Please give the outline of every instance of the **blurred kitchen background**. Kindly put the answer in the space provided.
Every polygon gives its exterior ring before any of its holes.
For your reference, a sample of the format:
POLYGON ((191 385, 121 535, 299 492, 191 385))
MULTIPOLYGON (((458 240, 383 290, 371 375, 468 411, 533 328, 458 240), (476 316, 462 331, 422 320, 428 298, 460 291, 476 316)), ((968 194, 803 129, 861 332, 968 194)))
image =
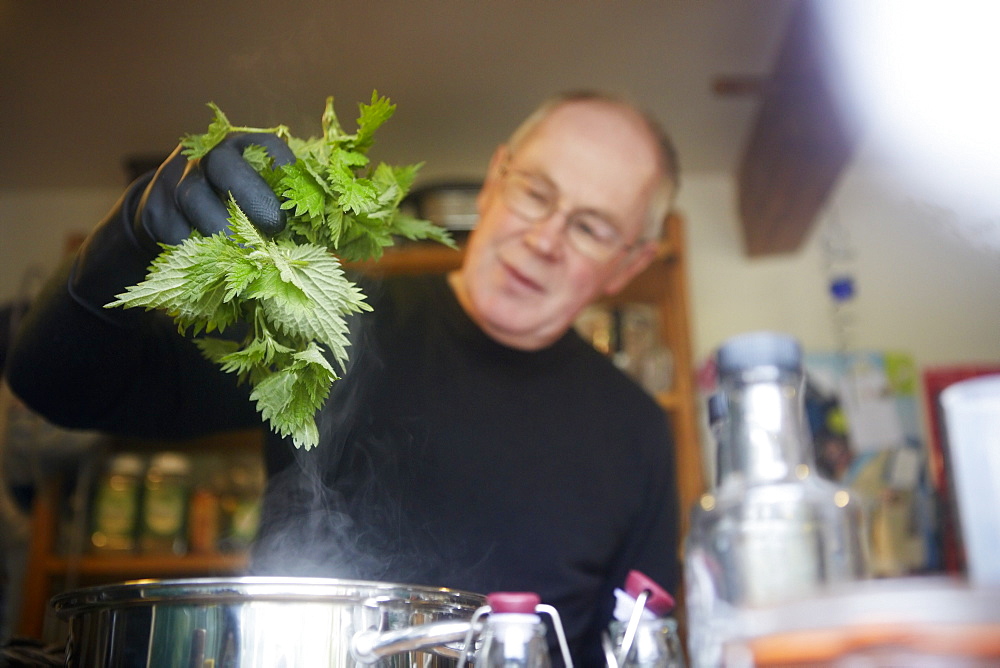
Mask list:
MULTIPOLYGON (((857 473, 856 484, 911 493, 926 482, 936 421, 926 397, 945 379, 1000 366, 1000 94, 996 85, 1000 6, 990 2, 743 0, 502 1, 432 0, 421 2, 262 1, 80 2, 0 0, 0 108, 3 116, 0 161, 0 304, 29 300, 44 275, 111 207, 138 166, 157 163, 185 133, 203 131, 211 117, 206 102, 216 102, 235 124, 263 126, 285 123, 301 136, 317 133, 325 96, 333 95, 345 126, 375 89, 398 105, 395 117, 379 131, 373 156, 394 164, 426 162, 418 185, 473 184, 483 177, 491 151, 546 95, 567 89, 600 88, 629 96, 658 116, 675 139, 683 171, 677 210, 684 222, 694 392, 709 391, 711 353, 727 336, 766 328, 794 334, 812 357, 812 425, 820 431, 850 418, 855 429, 852 456, 838 459, 835 442, 825 463, 831 476, 844 476, 854 456, 914 453, 857 473), (852 388, 845 389, 843 375, 860 367, 852 388)), ((903 554, 888 553, 887 574, 946 565, 940 546, 923 544, 903 554)), ((922 513, 910 505, 884 517, 888 531, 922 513)))

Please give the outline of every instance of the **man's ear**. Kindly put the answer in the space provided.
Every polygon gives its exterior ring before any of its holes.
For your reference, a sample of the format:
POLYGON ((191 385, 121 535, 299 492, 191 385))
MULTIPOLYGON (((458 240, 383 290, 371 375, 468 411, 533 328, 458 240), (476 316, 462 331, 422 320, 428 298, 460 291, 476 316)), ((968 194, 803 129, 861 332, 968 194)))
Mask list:
POLYGON ((647 268, 657 255, 660 245, 655 241, 647 241, 634 248, 623 258, 619 262, 618 270, 605 286, 603 291, 605 295, 613 295, 619 292, 637 275, 647 268))
POLYGON ((498 182, 502 175, 502 169, 509 156, 509 151, 506 145, 500 145, 494 152, 489 162, 487 171, 483 185, 478 194, 476 199, 477 209, 480 214, 488 207, 489 199, 496 190, 498 182))

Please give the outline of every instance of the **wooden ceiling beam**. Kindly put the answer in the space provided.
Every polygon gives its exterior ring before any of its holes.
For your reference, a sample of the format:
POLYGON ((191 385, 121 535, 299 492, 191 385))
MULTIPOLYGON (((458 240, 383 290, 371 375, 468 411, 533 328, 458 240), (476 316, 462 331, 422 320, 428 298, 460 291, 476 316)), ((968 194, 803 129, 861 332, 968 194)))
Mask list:
POLYGON ((753 257, 790 253, 799 249, 854 152, 859 134, 843 117, 832 88, 827 61, 829 55, 812 1, 795 3, 771 81, 761 88, 761 106, 738 171, 738 203, 747 255, 753 257))

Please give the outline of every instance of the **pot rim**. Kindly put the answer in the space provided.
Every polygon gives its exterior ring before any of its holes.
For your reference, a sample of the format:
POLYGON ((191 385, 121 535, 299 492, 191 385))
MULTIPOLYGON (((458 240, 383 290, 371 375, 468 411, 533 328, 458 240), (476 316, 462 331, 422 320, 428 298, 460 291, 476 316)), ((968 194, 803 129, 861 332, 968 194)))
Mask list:
POLYGON ((421 605, 433 605, 446 610, 471 612, 485 604, 485 595, 457 589, 389 582, 312 577, 243 576, 176 579, 142 579, 78 589, 56 595, 49 602, 59 616, 65 619, 94 610, 157 604, 235 604, 251 602, 308 603, 355 603, 380 604, 409 602, 421 605))

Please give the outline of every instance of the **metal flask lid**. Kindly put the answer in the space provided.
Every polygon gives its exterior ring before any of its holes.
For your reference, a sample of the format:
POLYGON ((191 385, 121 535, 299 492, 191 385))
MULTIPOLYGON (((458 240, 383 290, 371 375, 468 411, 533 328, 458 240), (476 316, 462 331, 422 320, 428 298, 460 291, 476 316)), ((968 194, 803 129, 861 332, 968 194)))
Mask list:
POLYGON ((738 372, 757 367, 770 366, 790 371, 798 371, 802 362, 802 350, 798 340, 789 335, 777 332, 760 331, 737 335, 725 341, 717 352, 717 367, 720 374, 738 372))

